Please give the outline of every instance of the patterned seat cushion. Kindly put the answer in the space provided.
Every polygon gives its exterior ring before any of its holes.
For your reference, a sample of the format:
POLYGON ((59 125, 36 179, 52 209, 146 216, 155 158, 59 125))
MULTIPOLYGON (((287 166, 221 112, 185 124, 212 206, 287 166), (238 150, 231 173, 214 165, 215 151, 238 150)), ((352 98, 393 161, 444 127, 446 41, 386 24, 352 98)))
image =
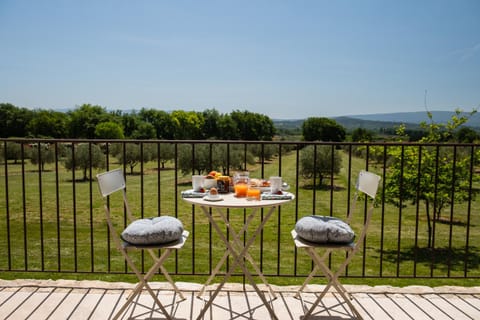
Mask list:
POLYGON ((127 227, 121 234, 121 238, 125 241, 133 245, 151 245, 168 243, 180 239, 184 230, 183 225, 180 220, 170 216, 162 216, 158 217, 150 218, 136 220, 129 225, 127 227))
POLYGON ((317 243, 351 243, 354 239, 355 235, 354 232, 348 224, 340 219, 334 217, 318 216, 305 216, 296 222, 295 229, 299 237, 307 241, 317 243))

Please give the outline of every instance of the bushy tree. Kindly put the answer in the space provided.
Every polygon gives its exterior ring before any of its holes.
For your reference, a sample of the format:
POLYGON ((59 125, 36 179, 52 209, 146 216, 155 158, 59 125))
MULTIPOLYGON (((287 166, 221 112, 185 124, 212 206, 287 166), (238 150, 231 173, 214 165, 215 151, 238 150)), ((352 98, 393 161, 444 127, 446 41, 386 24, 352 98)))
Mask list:
POLYGON ((9 103, 0 103, 0 137, 6 138, 11 137, 27 137, 27 126, 33 117, 33 112, 25 108, 19 108, 9 103))
POLYGON ((97 138, 104 139, 123 139, 124 137, 123 129, 119 124, 112 121, 108 121, 106 122, 98 123, 95 129, 95 135, 97 138))
POLYGON ((53 163, 55 160, 55 145, 51 145, 47 143, 38 143, 31 145, 29 155, 31 163, 35 165, 40 164, 40 170, 43 171, 45 170, 45 164, 49 163, 53 163))
POLYGON ((124 165, 130 167, 130 173, 133 174, 134 167, 141 163, 141 162, 145 163, 152 160, 156 154, 156 150, 154 149, 154 145, 146 143, 128 143, 124 144, 118 144, 112 145, 112 154, 124 165))
POLYGON ((68 117, 65 113, 56 111, 48 110, 34 110, 32 118, 27 125, 26 129, 29 135, 35 137, 58 138, 65 138, 68 134, 68 117))
POLYGON ((95 139, 95 134, 96 126, 102 122, 106 122, 110 120, 112 116, 108 114, 104 108, 100 106, 93 106, 89 104, 85 104, 68 113, 70 120, 69 126, 70 136, 73 138, 80 138, 95 139))
POLYGON ((96 144, 82 143, 83 144, 76 145, 72 144, 72 150, 68 152, 65 160, 64 165, 67 170, 82 170, 83 174, 83 181, 87 181, 88 177, 87 173, 90 168, 95 168, 100 169, 105 167, 105 158, 103 153, 100 147, 96 144))
POLYGON ((302 134, 305 141, 329 141, 340 142, 345 140, 346 135, 346 131, 344 127, 339 124, 334 120, 328 118, 316 117, 310 117, 305 120, 302 125, 302 134))
MULTIPOLYGON (((432 247, 432 219, 440 219, 442 210, 454 203, 460 203, 468 200, 475 195, 475 190, 469 190, 470 177, 474 181, 479 181, 479 176, 473 172, 472 163, 476 163, 480 157, 480 150, 475 150, 474 159, 471 159, 471 153, 466 148, 446 146, 441 143, 454 139, 456 129, 467 122, 468 118, 477 111, 473 111, 469 116, 461 116, 461 111, 458 109, 447 124, 438 124, 433 122, 432 113, 427 113, 431 123, 422 122, 421 126, 425 129, 426 135, 419 141, 423 143, 433 143, 429 146, 403 145, 388 147, 389 165, 385 181, 385 187, 384 191, 386 201, 397 206, 405 206, 409 203, 415 204, 423 202, 428 225, 428 247, 432 247)), ((400 137, 405 137, 404 125, 397 130, 400 137)))
POLYGON ((309 179, 318 178, 318 186, 321 186, 325 177, 340 173, 342 163, 342 159, 339 150, 336 150, 333 146, 323 145, 314 146, 310 145, 302 149, 300 155, 300 172, 305 179, 309 179), (333 157, 331 156, 333 151, 333 157))

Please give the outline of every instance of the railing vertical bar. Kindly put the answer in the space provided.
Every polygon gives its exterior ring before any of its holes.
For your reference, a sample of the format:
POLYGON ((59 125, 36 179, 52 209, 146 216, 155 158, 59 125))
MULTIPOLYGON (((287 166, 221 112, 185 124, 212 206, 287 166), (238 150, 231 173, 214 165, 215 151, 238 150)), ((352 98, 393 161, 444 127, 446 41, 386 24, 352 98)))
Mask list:
MULTIPOLYGON (((212 226, 213 225, 209 224, 209 276, 212 272, 213 266, 213 260, 212 262, 213 256, 213 237, 212 230, 213 232, 212 226)), ((212 160, 213 148, 213 144, 210 143, 209 146, 209 163, 211 167, 212 165, 212 160)), ((229 152, 229 148, 227 146, 227 153, 229 152)), ((210 207, 210 215, 212 209, 210 207)))
POLYGON ((4 178, 5 188, 5 202, 6 222, 6 226, 7 230, 6 234, 7 238, 7 253, 8 259, 7 263, 9 272, 12 268, 12 259, 11 244, 10 221, 10 210, 9 195, 8 162, 8 157, 6 156, 7 144, 7 139, 3 143, 3 148, 5 155, 4 164, 5 180, 4 178))
POLYGON ((396 276, 399 277, 400 273, 400 266, 401 258, 400 260, 401 247, 401 243, 402 221, 402 216, 403 198, 402 196, 404 188, 405 188, 403 179, 404 175, 405 152, 405 147, 403 144, 401 147, 401 161, 400 184, 400 189, 401 191, 399 197, 399 207, 398 222, 397 245, 397 255, 396 272, 396 276))
POLYGON ((58 153, 59 145, 57 141, 54 142, 55 151, 54 155, 55 169, 55 190, 56 212, 56 223, 57 245, 57 271, 60 272, 61 270, 61 256, 62 258, 61 251, 61 237, 60 228, 61 224, 60 213, 61 212, 60 208, 60 204, 59 181, 59 168, 58 163, 59 157, 58 153))
MULTIPOLYGON (((296 169, 295 182, 295 194, 298 195, 299 187, 299 175, 300 153, 300 149, 298 145, 295 149, 296 151, 296 166, 295 171, 296 169)), ((294 276, 298 276, 298 250, 296 246, 294 246, 294 257, 293 272, 294 276)), ((299 217, 298 209, 299 209, 299 196, 295 197, 295 220, 293 221, 298 221, 299 217)))
MULTIPOLYGON (((196 209, 194 205, 192 205, 192 218, 191 216, 192 222, 192 235, 191 235, 193 246, 194 249, 195 247, 196 239, 195 234, 196 236, 195 227, 195 211, 196 209)), ((195 144, 192 144, 192 175, 196 174, 194 165, 195 163, 195 144)), ((195 251, 193 248, 192 252, 192 268, 194 275, 196 271, 195 264, 195 251)), ((210 157, 211 159, 212 144, 209 144, 210 152, 209 158, 210 157)))
MULTIPOLYGON (((260 258, 259 256, 260 264, 260 271, 263 272, 263 262, 264 254, 263 256, 264 248, 264 231, 262 228, 260 236, 260 258)), ((261 144, 261 154, 260 158, 261 166, 261 175, 263 178, 264 174, 265 154, 265 144, 261 144)), ((260 221, 263 221, 264 217, 264 211, 262 207, 260 211, 261 212, 261 216, 260 221)))
POLYGON ((466 226, 465 245, 464 271, 464 277, 468 277, 468 263, 470 255, 469 254, 470 235, 471 221, 471 210, 473 195, 472 197, 473 183, 473 177, 475 173, 475 148, 472 144, 470 154, 470 164, 469 189, 469 193, 467 209, 467 222, 466 226))
MULTIPOLYGON (((453 146, 452 180, 451 192, 450 213, 449 239, 448 244, 448 251, 453 252, 452 248, 453 232, 454 206, 455 200, 454 202, 455 196, 455 186, 457 185, 456 181, 457 169, 456 165, 457 163, 457 147, 453 146)), ((447 257, 447 275, 449 278, 451 274, 452 262, 452 256, 450 253, 447 257)))
MULTIPOLYGON (((127 178, 128 180, 126 169, 126 161, 124 160, 123 163, 123 175, 125 179, 126 184, 125 191, 127 194, 128 190, 128 185, 127 178)), ((128 143, 124 142, 122 144, 122 159, 125 159, 126 159, 127 150, 127 144, 128 143)), ((127 213, 126 208, 124 203, 124 210, 123 217, 124 229, 127 225, 127 213)), ((124 273, 128 273, 128 265, 126 261, 124 259, 124 273)))
MULTIPOLYGON (((385 192, 382 192, 382 200, 381 221, 380 244, 380 256, 379 261, 380 259, 379 272, 379 277, 383 277, 383 265, 384 251, 385 229, 385 192)), ((383 166, 382 177, 383 175, 382 182, 382 190, 385 190, 386 182, 387 159, 388 157, 388 149, 386 145, 384 145, 383 148, 383 166)))
MULTIPOLYGON (((108 226, 105 222, 105 227, 107 243, 107 268, 108 272, 111 272, 111 258, 112 260, 111 253, 111 242, 110 231, 108 226)), ((106 171, 109 171, 110 169, 109 163, 110 159, 110 143, 106 143, 106 171)), ((110 197, 107 197, 106 201, 106 205, 110 208, 110 197)))
POLYGON ((28 226, 27 219, 26 196, 26 188, 25 183, 26 179, 25 174, 25 152, 23 143, 21 143, 21 164, 22 186, 22 197, 23 217, 23 221, 24 249, 24 270, 28 272, 28 265, 29 261, 28 256, 28 226))
POLYGON ((71 149, 72 155, 72 200, 73 228, 74 256, 74 271, 77 272, 77 268, 78 266, 77 262, 78 256, 77 247, 77 219, 76 212, 77 214, 76 205, 77 202, 76 197, 76 164, 75 149, 75 145, 72 141, 72 147, 71 149))
POLYGON ((436 226, 437 214, 438 216, 437 207, 437 202, 438 198, 437 197, 439 177, 439 159, 438 159, 440 152, 440 146, 437 145, 436 148, 435 172, 435 178, 434 176, 435 181, 434 188, 434 197, 433 204, 434 208, 433 217, 433 227, 431 237, 432 238, 431 243, 431 258, 430 271, 430 275, 432 278, 434 274, 435 264, 435 254, 436 226))
MULTIPOLYGON (((347 184, 347 188, 346 186, 347 192, 347 200, 346 207, 347 209, 345 213, 345 218, 347 218, 349 213, 351 200, 350 198, 351 196, 351 166, 352 146, 350 143, 348 146, 348 160, 349 166, 348 164, 347 184)), ((348 264, 345 269, 345 276, 348 277, 349 271, 349 269, 348 264)), ((346 256, 348 256, 348 252, 345 252, 346 256)))
POLYGON ((418 146, 418 155, 417 174, 416 197, 416 206, 415 211, 416 209, 415 226, 415 239, 414 243, 415 250, 414 250, 413 273, 413 277, 416 277, 417 273, 418 259, 418 252, 417 248, 419 248, 418 237, 419 232, 420 210, 420 186, 422 167, 422 156, 423 152, 422 146, 418 146))
MULTIPOLYGON (((90 272, 94 273, 95 267, 95 262, 94 264, 95 259, 94 248, 94 237, 93 214, 93 163, 94 162, 90 161, 89 176, 89 215, 90 249, 90 257, 91 261, 90 272)), ((90 144, 89 147, 90 157, 92 157, 92 144, 90 144)))
MULTIPOLYGON (((362 256, 362 277, 365 277, 366 271, 367 245, 368 239, 367 234, 364 239, 363 246, 363 250, 364 254, 362 256)), ((366 149, 365 169, 367 172, 370 168, 369 166, 370 156, 370 144, 366 144, 366 149)), ((365 224, 367 219, 368 207, 368 197, 365 197, 364 206, 364 217, 363 224, 365 224)))
MULTIPOLYGON (((179 150, 175 149, 175 160, 174 165, 175 163, 174 178, 174 185, 175 213, 175 217, 179 218, 178 217, 178 151, 179 150)), ((178 252, 176 252, 175 257, 175 273, 178 273, 178 252)))
MULTIPOLYGON (((139 176, 140 182, 140 206, 141 218, 143 219, 145 216, 145 212, 144 191, 144 160, 143 162, 144 156, 144 143, 140 142, 139 146, 140 150, 140 178, 139 176)), ((145 273, 145 251, 141 249, 141 268, 143 273, 145 273)))
POLYGON ((42 178, 42 145, 40 141, 37 145, 38 175, 38 189, 39 195, 38 199, 39 203, 39 222, 40 244, 41 266, 41 271, 45 271, 45 245, 43 221, 43 201, 42 178))
MULTIPOLYGON (((281 259, 282 258, 281 253, 281 224, 282 220, 281 218, 282 216, 281 207, 278 208, 277 223, 277 267, 276 276, 280 275, 281 259)), ((278 175, 282 177, 282 144, 278 144, 278 175)))

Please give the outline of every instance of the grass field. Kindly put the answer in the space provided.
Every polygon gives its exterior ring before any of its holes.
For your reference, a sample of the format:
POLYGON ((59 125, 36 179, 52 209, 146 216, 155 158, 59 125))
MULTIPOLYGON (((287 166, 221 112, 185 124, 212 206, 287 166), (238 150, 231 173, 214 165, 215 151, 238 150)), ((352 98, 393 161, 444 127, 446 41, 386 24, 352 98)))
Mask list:
MULTIPOLYGON (((8 162, 8 189, 3 169, 1 174, 0 193, 0 264, 1 278, 62 278, 134 281, 134 276, 124 274, 127 269, 121 257, 110 242, 104 218, 103 201, 97 189, 96 181, 72 181, 72 173, 60 167, 57 177, 54 165, 48 165, 40 175, 36 166, 25 164, 23 177, 21 165, 8 162)), ((477 285, 480 274, 480 252, 478 246, 480 239, 480 207, 477 200, 471 203, 469 222, 467 204, 458 204, 453 211, 444 214, 454 222, 435 222, 435 249, 427 248, 427 221, 422 207, 409 206, 401 210, 379 201, 363 253, 357 255, 349 267, 347 283, 385 284, 405 285, 414 284, 477 285)), ((281 285, 298 284, 311 268, 311 261, 304 252, 296 252, 290 234, 298 218, 312 213, 345 217, 348 201, 352 196, 354 181, 359 170, 366 167, 365 160, 344 155, 343 168, 334 181, 335 188, 312 188, 311 184, 296 176, 297 156, 293 151, 265 165, 258 164, 248 168, 253 177, 267 177, 280 174, 291 186, 290 191, 296 194, 296 200, 283 206, 274 215, 251 250, 270 282, 281 285)), ((223 254, 224 248, 200 210, 182 201, 180 191, 190 188, 190 178, 172 169, 157 170, 157 163, 152 162, 145 165, 143 174, 127 175, 128 196, 131 206, 138 216, 165 215, 177 215, 191 233, 187 245, 165 265, 175 276, 175 280, 203 282, 223 254)), ((243 210, 229 210, 230 223, 241 225, 247 213, 243 210)), ((123 211, 120 207, 116 222, 121 228, 124 222, 123 211)), ((354 222, 354 229, 358 229, 363 220, 362 212, 354 222)), ((369 170, 382 174, 382 168, 369 166, 369 170)), ((111 196, 112 205, 121 201, 119 197, 111 196)), ((111 162, 110 168, 120 167, 117 163, 111 162)), ((332 265, 340 259, 332 256, 332 265)), ((235 277, 231 281, 241 281, 242 277, 235 277)), ((79 171, 76 177, 83 177, 79 171)), ((144 262, 150 263, 148 256, 144 262)), ((260 223, 258 218, 253 225, 260 223)))

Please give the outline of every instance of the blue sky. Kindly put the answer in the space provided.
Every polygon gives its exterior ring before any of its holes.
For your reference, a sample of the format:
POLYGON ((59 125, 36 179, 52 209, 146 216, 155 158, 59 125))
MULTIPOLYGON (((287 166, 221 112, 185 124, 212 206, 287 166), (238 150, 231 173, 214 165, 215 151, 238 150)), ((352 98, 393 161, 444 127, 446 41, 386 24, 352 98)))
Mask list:
POLYGON ((476 0, 362 0, 220 1, 146 0, 44 1, 0 0, 0 102, 8 102, 20 107, 49 109, 70 108, 88 103, 116 110, 151 108, 169 111, 178 109, 199 111, 216 108, 222 114, 241 109, 264 114, 276 119, 301 119, 307 117, 399 112, 424 110, 425 91, 428 110, 452 110, 458 108, 469 111, 480 106, 480 1, 476 0))

